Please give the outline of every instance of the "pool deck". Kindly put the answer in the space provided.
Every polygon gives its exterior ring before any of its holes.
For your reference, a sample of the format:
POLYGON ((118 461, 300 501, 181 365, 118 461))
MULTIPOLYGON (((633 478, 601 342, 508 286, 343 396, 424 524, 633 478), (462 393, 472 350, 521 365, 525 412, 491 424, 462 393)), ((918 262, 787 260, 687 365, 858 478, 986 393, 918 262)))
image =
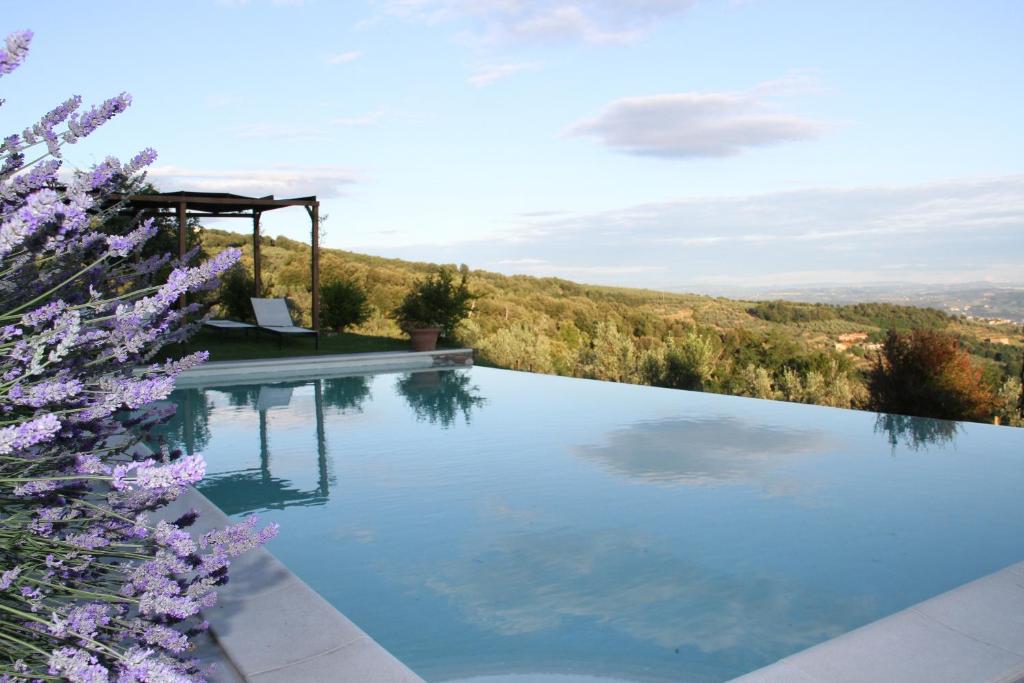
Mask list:
POLYGON ((736 679, 732 683, 924 683, 1024 683, 1024 561, 1013 565, 850 632, 800 652, 736 679))
POLYGON ((197 388, 268 381, 283 381, 375 372, 453 368, 470 366, 473 362, 473 349, 463 348, 459 349, 441 349, 425 352, 386 352, 342 354, 269 359, 207 362, 196 368, 183 372, 176 382, 176 388, 197 388))

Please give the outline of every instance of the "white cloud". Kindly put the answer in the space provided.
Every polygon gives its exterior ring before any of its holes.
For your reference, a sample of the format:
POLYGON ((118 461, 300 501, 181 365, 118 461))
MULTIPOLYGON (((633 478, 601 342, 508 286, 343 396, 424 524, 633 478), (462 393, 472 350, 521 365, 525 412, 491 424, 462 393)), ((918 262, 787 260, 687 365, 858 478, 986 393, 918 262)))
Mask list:
POLYGON ((503 64, 487 66, 479 68, 472 73, 467 80, 469 84, 479 87, 487 86, 497 81, 522 72, 536 69, 540 66, 535 63, 520 63, 516 64, 503 64))
POLYGON ((461 23, 472 38, 485 43, 506 42, 556 42, 577 40, 593 43, 629 43, 641 38, 659 21, 681 13, 693 5, 694 0, 590 0, 586 2, 549 0, 383 0, 380 4, 391 14, 428 23, 461 23))
POLYGON ((327 60, 328 64, 337 65, 349 63, 361 57, 363 52, 359 51, 345 51, 347 52, 336 53, 328 55, 327 60))
POLYGON ((764 83, 750 91, 713 93, 690 92, 625 98, 611 102, 596 116, 573 124, 564 133, 568 136, 593 136, 609 147, 632 154, 675 158, 720 157, 735 155, 748 148, 815 138, 823 131, 822 124, 805 118, 774 112, 765 97, 770 93, 782 91, 787 88, 806 87, 807 82, 781 81, 764 83))
POLYGON ((665 270, 667 266, 657 265, 578 265, 553 263, 540 259, 525 258, 521 259, 504 259, 496 263, 512 268, 516 273, 527 274, 552 275, 569 278, 574 277, 615 276, 648 273, 665 270))
POLYGON ((280 198, 315 195, 320 198, 344 196, 345 187, 359 181, 357 174, 350 169, 328 166, 308 167, 276 166, 269 170, 247 171, 200 169, 171 166, 157 166, 149 169, 148 178, 162 191, 192 190, 197 191, 226 192, 249 196, 263 196, 272 194, 280 198))
POLYGON ((507 229, 480 239, 445 245, 420 244, 378 250, 379 254, 443 262, 463 262, 508 273, 560 276, 603 284, 668 288, 710 285, 790 286, 837 283, 906 282, 1024 281, 1024 175, 987 178, 959 179, 918 185, 841 188, 816 188, 747 196, 700 197, 632 206, 606 212, 521 216, 507 229))

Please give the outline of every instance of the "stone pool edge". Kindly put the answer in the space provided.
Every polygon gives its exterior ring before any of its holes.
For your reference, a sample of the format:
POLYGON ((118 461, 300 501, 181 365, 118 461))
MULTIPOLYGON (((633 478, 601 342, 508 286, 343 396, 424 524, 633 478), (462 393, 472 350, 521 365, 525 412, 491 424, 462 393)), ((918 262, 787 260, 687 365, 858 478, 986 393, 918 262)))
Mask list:
MULTIPOLYGON (((231 562, 228 584, 219 588, 217 605, 202 612, 210 624, 209 634, 217 651, 213 658, 219 666, 210 679, 217 683, 251 681, 259 683, 278 683, 346 680, 370 683, 425 683, 420 678, 289 570, 269 551, 259 548, 231 562)), ((197 490, 190 489, 161 511, 161 518, 174 519, 194 507, 200 514, 192 530, 197 535, 233 523, 218 507, 197 490)))
POLYGON ((176 388, 194 388, 266 380, 283 381, 322 376, 326 373, 353 373, 440 369, 472 366, 474 350, 467 348, 418 352, 379 352, 232 361, 211 361, 180 374, 175 384, 176 388))
POLYGON ((735 679, 730 683, 872 683, 879 681, 898 683, 1024 683, 1024 562, 1019 562, 837 637, 814 646, 735 679))

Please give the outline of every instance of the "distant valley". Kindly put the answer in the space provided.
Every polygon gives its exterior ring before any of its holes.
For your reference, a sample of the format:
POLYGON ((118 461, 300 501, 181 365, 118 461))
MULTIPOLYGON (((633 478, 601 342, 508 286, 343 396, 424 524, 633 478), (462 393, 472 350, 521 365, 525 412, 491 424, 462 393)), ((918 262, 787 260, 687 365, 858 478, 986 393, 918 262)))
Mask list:
MULTIPOLYGON (((749 300, 785 300, 812 303, 845 304, 875 302, 934 308, 956 316, 990 319, 1024 325, 1024 283, 1000 284, 979 282, 947 285, 937 284, 888 283, 858 286, 830 285, 793 288, 760 288, 722 287, 710 289, 705 293, 749 300)), ((676 288, 675 291, 691 291, 686 288, 676 288)))

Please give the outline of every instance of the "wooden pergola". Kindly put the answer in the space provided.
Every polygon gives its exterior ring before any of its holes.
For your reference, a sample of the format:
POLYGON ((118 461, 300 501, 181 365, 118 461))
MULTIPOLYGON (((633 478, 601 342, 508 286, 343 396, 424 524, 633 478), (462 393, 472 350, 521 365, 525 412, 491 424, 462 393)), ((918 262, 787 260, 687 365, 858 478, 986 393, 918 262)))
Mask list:
POLYGON ((127 210, 133 213, 141 212, 156 216, 176 215, 178 224, 178 245, 179 257, 184 257, 187 250, 187 218, 247 218, 252 220, 253 230, 254 296, 259 297, 262 293, 261 274, 260 219, 263 212, 287 207, 303 206, 311 219, 312 229, 311 233, 312 329, 319 329, 320 316, 319 267, 319 202, 315 196, 276 200, 273 195, 257 198, 225 193, 179 191, 148 194, 137 194, 113 198, 126 200, 127 210))

